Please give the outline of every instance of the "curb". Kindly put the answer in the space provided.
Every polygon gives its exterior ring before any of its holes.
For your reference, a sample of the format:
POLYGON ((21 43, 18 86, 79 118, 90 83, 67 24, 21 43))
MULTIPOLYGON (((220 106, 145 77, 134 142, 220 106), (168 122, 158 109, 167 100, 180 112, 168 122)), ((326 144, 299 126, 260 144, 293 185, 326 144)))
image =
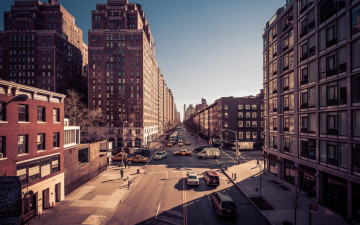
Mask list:
POLYGON ((225 174, 227 177, 235 186, 249 201, 263 217, 265 220, 269 225, 271 224, 264 214, 262 212, 250 198, 245 193, 240 187, 240 186, 235 183, 233 179, 231 179, 229 175, 225 172, 225 171, 222 167, 220 168, 224 175, 225 174))

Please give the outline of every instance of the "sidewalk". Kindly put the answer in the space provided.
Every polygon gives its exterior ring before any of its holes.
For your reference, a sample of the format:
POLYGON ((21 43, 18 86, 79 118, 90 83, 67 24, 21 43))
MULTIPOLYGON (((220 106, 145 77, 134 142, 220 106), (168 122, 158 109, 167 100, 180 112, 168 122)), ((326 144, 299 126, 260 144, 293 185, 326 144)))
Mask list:
MULTIPOLYGON (((273 208, 273 210, 259 210, 272 225, 280 225, 285 221, 294 223, 294 212, 293 187, 285 182, 264 173, 262 176, 261 195, 273 208)), ((347 224, 344 219, 330 210, 308 198, 301 192, 298 202, 297 219, 297 224, 305 225, 309 224, 309 204, 318 205, 318 212, 311 212, 311 225, 321 225, 325 224, 330 225, 343 225, 347 224)), ((224 172, 230 179, 236 172, 236 178, 235 183, 242 192, 248 197, 259 197, 259 167, 256 168, 256 159, 248 162, 230 167, 224 172)))
MULTIPOLYGON (((107 171, 87 183, 68 195, 63 201, 56 204, 55 208, 51 208, 43 211, 42 215, 31 220, 30 224, 44 225, 81 224, 100 224, 116 207, 121 201, 128 191, 128 184, 127 175, 132 182, 132 186, 140 176, 136 171, 142 167, 132 166, 130 168, 124 169, 124 174, 123 179, 120 179, 120 168, 117 166, 110 166, 107 171)), ((144 172, 141 169, 140 174, 144 172)))

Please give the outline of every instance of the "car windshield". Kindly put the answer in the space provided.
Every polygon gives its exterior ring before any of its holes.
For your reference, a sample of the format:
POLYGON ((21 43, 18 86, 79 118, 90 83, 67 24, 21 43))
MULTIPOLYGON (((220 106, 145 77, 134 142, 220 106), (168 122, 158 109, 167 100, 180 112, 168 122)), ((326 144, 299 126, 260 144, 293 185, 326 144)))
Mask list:
POLYGON ((217 176, 209 176, 210 180, 219 180, 219 177, 217 176))
POLYGON ((222 207, 225 208, 236 208, 236 204, 235 206, 234 202, 229 202, 225 201, 223 202, 222 203, 222 207))
POLYGON ((189 179, 197 179, 197 177, 195 176, 189 176, 189 179))

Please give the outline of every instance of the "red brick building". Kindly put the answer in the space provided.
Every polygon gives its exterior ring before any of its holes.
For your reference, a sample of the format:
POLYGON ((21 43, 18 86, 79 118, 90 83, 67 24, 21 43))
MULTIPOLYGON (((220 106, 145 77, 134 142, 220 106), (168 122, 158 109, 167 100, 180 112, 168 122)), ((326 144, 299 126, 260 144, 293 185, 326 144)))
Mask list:
POLYGON ((89 50, 88 101, 90 109, 101 109, 108 123, 109 131, 106 135, 109 141, 114 141, 117 146, 121 146, 124 138, 128 147, 138 147, 146 145, 165 130, 173 123, 175 115, 174 99, 170 90, 167 86, 164 77, 161 73, 155 55, 155 43, 147 20, 141 5, 130 3, 126 0, 108 0, 107 4, 96 4, 96 10, 92 11, 92 27, 88 36, 89 50), (125 127, 123 136, 123 126, 125 127))
POLYGON ((55 202, 63 200, 64 196, 64 169, 63 158, 64 116, 64 95, 7 81, 0 80, 0 109, 2 113, 0 117, 0 176, 19 176, 22 185, 23 201, 23 219, 31 218, 34 215, 51 206, 55 202), (20 102, 9 102, 16 96, 22 94, 27 95, 28 100, 20 102))
POLYGON ((1 78, 7 80, 43 89, 56 92, 63 93, 68 89, 76 89, 86 95, 87 93, 85 85, 81 86, 83 78, 82 74, 87 71, 82 69, 87 62, 87 46, 83 43, 82 30, 76 26, 74 17, 63 7, 55 0, 49 0, 49 3, 44 3, 40 1, 30 0, 32 1, 16 1, 9 12, 4 12, 4 31, 0 31, 0 70, 1 78))

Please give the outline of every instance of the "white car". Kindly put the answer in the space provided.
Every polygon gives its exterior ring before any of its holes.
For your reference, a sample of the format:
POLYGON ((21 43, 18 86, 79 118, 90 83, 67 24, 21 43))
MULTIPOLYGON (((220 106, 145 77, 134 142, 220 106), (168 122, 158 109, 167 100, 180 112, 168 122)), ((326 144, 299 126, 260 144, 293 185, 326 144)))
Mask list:
POLYGON ((166 157, 167 156, 167 152, 165 151, 159 151, 154 157, 155 160, 160 160, 166 157))
POLYGON ((199 184, 199 179, 196 173, 194 172, 188 172, 187 177, 187 185, 193 185, 198 186, 199 184))

